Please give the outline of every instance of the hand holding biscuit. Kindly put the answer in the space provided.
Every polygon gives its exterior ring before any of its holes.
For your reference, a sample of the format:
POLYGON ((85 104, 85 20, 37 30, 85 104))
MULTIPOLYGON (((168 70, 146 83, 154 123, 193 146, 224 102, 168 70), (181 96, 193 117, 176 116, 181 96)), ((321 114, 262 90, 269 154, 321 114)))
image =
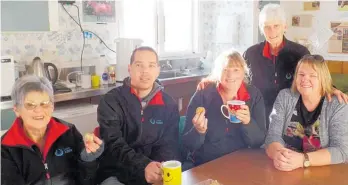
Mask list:
POLYGON ((96 136, 92 133, 86 133, 84 137, 85 146, 86 150, 87 153, 91 153, 91 152, 93 153, 97 151, 100 147, 102 144, 102 140, 101 140, 96 136))
POLYGON ((207 118, 205 116, 205 108, 203 107, 199 107, 196 109, 196 113, 192 120, 192 122, 197 131, 202 134, 205 134, 207 130, 207 126, 208 122, 207 118))

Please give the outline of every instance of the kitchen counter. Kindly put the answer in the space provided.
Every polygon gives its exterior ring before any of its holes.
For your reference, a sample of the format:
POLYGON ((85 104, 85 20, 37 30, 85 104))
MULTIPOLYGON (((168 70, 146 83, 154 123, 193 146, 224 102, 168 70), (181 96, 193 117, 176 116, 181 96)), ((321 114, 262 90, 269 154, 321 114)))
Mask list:
POLYGON ((116 85, 102 86, 97 88, 93 88, 85 89, 78 87, 80 88, 72 88, 72 90, 71 92, 56 94, 54 96, 55 102, 58 102, 72 100, 86 98, 103 95, 112 89, 121 85, 122 84, 116 83, 116 85))
POLYGON ((210 71, 208 70, 193 70, 188 72, 187 71, 187 76, 182 76, 178 77, 170 78, 159 79, 159 80, 164 86, 169 85, 181 83, 183 83, 200 80, 201 79, 209 75, 210 71))
MULTIPOLYGON (((123 85, 120 83, 116 83, 116 85, 103 86, 98 88, 82 89, 84 88, 73 88, 71 92, 55 94, 54 96, 55 102, 59 102, 72 100, 86 98, 103 95, 112 89, 121 85, 123 85)), ((158 79, 164 86, 169 85, 194 81, 200 80, 201 78, 205 77, 210 73, 206 70, 194 70, 187 72, 187 76, 183 76, 171 78, 158 79)), ((3 101, 5 102, 0 102, 0 108, 3 109, 7 109, 12 108, 12 101, 3 101)))
MULTIPOLYGON (((102 95, 106 93, 112 89, 121 85, 117 83, 116 85, 102 86, 98 88, 94 88, 84 89, 80 87, 76 88, 72 88, 72 91, 70 92, 55 94, 54 97, 54 101, 57 102, 67 101, 72 100, 86 98, 102 95)), ((7 109, 12 108, 12 101, 5 101, 0 104, 1 109, 7 109)))

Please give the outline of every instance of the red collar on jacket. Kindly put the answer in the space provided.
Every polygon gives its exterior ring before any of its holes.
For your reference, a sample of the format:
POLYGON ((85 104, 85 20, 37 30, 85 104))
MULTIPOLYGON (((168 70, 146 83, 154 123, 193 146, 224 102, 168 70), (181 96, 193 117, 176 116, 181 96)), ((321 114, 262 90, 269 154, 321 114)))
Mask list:
MULTIPOLYGON (((245 101, 245 102, 249 100, 250 98, 250 96, 247 90, 245 83, 243 82, 237 92, 237 97, 234 99, 245 101)), ((222 88, 223 88, 221 84, 222 83, 219 83, 217 88, 218 92, 221 92, 222 88)))
MULTIPOLYGON (((265 41, 265 44, 263 50, 263 56, 267 58, 272 60, 272 56, 271 49, 269 42, 265 41)), ((279 49, 279 51, 283 48, 285 44, 285 40, 284 39, 279 49)), ((279 54, 274 55, 276 56, 279 54)))
MULTIPOLYGON (((152 98, 148 104, 149 105, 164 105, 164 103, 162 95, 162 91, 158 91, 160 92, 157 92, 153 98, 152 98)), ((140 102, 141 100, 140 96, 139 98, 134 88, 131 87, 130 89, 131 93, 135 95, 139 100, 140 102)))
MULTIPOLYGON (((30 139, 29 139, 25 133, 23 128, 22 121, 20 118, 16 118, 13 124, 6 134, 2 140, 2 145, 10 146, 12 147, 25 146, 31 148, 31 147, 36 144, 30 139)), ((56 121, 55 119, 51 118, 50 122, 48 123, 46 136, 46 140, 43 152, 43 157, 45 161, 48 152, 51 147, 56 140, 69 129, 69 127, 61 123, 56 121)))

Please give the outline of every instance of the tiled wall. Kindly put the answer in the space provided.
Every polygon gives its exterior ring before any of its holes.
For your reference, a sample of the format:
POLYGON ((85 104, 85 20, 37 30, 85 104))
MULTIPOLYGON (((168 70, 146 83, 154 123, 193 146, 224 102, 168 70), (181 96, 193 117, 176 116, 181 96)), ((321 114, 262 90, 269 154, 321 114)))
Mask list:
MULTIPOLYGON (((80 55, 83 42, 83 38, 80 29, 77 25, 65 12, 59 4, 59 31, 47 32, 15 32, 1 33, 1 55, 12 55, 18 62, 29 62, 36 56, 41 56, 44 61, 56 63, 65 62, 74 62, 80 60, 80 55)), ((114 40, 118 37, 117 23, 105 25, 101 25, 94 23, 83 23, 83 28, 97 33, 107 44, 111 48, 115 50, 115 44, 114 40)), ((116 55, 110 51, 103 45, 99 43, 99 39, 93 35, 92 38, 86 40, 84 55, 84 59, 94 59, 102 55, 107 55, 109 60, 115 60, 116 55)), ((66 8, 73 16, 77 21, 77 11, 76 7, 66 6, 66 8)), ((80 3, 76 4, 81 8, 80 3)))
MULTIPOLYGON (((201 1, 200 8, 201 25, 200 29, 203 47, 204 52, 211 50, 214 56, 218 55, 221 51, 231 48, 235 48, 241 51, 250 46, 254 43, 254 33, 257 28, 253 27, 253 18, 254 12, 253 5, 254 1, 223 1, 218 0, 214 1, 201 1), (218 27, 217 23, 220 16, 239 16, 239 25, 236 29, 239 34, 237 41, 231 42, 227 41, 223 43, 219 42, 217 29, 218 27)), ((82 45, 82 34, 75 22, 74 23, 59 5, 59 31, 35 33, 30 32, 14 33, 1 33, 1 55, 13 55, 15 59, 20 62, 30 62, 36 56, 41 56, 44 61, 48 62, 52 62, 56 64, 65 63, 62 67, 68 63, 78 62, 80 59, 80 53, 82 45)), ((97 59, 101 55, 107 55, 109 62, 115 60, 116 55, 108 50, 105 46, 99 43, 99 39, 93 35, 92 39, 87 39, 84 55, 84 59, 89 60, 97 59)), ((111 48, 115 49, 115 44, 114 40, 118 37, 117 20, 115 24, 102 25, 92 24, 83 24, 84 29, 88 29, 97 33, 111 48)), ((77 13, 76 8, 67 6, 67 10, 77 19, 77 13)), ((232 21, 227 19, 226 22, 232 21)))

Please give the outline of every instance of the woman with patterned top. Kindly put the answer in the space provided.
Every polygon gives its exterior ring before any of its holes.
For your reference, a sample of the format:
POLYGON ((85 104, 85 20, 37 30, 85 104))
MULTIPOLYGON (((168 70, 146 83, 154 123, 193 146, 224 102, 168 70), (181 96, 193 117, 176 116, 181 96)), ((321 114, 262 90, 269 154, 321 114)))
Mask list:
POLYGON ((284 171, 291 171, 300 167, 319 166, 348 162, 348 105, 339 103, 337 97, 333 97, 333 101, 329 102, 326 95, 332 93, 332 80, 327 65, 324 61, 323 57, 319 55, 305 55, 299 62, 296 68, 294 79, 291 89, 285 89, 281 91, 277 97, 270 116, 270 125, 268 134, 266 138, 266 151, 268 155, 273 161, 275 168, 284 171))

